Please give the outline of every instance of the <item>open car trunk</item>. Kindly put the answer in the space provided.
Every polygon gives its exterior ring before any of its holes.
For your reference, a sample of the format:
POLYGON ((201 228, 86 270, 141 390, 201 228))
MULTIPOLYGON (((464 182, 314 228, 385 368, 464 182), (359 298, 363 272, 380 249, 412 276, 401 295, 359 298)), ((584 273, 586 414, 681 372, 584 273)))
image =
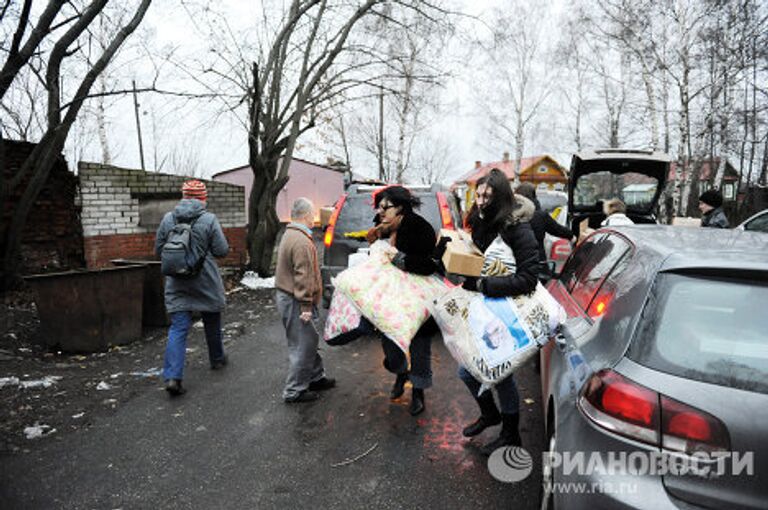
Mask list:
POLYGON ((671 159, 666 153, 647 151, 615 149, 603 149, 575 154, 572 159, 568 187, 569 225, 574 232, 578 233, 578 226, 584 219, 588 219, 590 228, 598 228, 605 217, 603 210, 603 202, 608 199, 617 198, 623 201, 627 208, 627 216, 636 223, 656 223, 655 211, 668 175, 671 159))

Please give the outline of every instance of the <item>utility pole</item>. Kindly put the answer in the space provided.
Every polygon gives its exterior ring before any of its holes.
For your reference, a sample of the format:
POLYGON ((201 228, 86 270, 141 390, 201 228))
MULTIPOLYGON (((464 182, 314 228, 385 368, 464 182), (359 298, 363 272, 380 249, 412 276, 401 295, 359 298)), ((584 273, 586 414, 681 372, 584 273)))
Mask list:
POLYGON ((138 143, 140 159, 141 169, 146 172, 144 157, 142 138, 140 121, 139 102, 138 104, 136 85, 135 80, 132 81, 133 89, 133 96, 135 112, 136 123, 137 129, 138 143))

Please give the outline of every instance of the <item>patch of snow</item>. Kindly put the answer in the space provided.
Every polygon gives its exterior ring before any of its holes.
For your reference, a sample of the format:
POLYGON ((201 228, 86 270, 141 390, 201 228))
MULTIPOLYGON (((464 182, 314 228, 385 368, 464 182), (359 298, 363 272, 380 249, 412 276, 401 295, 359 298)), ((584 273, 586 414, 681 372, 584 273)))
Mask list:
POLYGON ((103 390, 108 390, 112 389, 112 386, 107 383, 103 381, 102 381, 96 386, 96 390, 105 391, 103 390))
POLYGON ((52 434, 57 430, 48 425, 44 424, 36 424, 33 426, 24 428, 24 433, 27 439, 35 439, 52 434))
POLYGON ((152 368, 142 372, 130 372, 130 375, 138 377, 145 378, 158 377, 162 372, 162 368, 152 368))
POLYGON ((2 388, 6 386, 17 386, 21 383, 20 382, 19 378, 15 377, 3 377, 5 378, 0 378, 0 388, 2 388))
POLYGON ((244 275, 240 283, 244 286, 250 289, 270 289, 275 288, 275 277, 263 278, 259 278, 255 272, 251 271, 247 271, 244 275))
POLYGON ((19 384, 21 388, 25 389, 38 388, 40 387, 47 388, 57 383, 57 382, 63 378, 60 376, 47 376, 41 379, 35 380, 20 381, 19 384))

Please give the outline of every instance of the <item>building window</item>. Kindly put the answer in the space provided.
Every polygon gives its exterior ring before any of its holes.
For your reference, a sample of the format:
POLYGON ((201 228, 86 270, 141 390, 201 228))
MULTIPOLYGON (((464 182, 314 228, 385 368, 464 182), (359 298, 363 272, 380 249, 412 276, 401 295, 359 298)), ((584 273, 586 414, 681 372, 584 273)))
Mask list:
POLYGON ((724 199, 729 200, 734 200, 735 196, 735 187, 733 183, 727 183, 723 185, 723 195, 724 199))
POLYGON ((546 173, 548 172, 548 168, 547 167, 542 165, 542 166, 539 167, 538 170, 539 173, 546 173))

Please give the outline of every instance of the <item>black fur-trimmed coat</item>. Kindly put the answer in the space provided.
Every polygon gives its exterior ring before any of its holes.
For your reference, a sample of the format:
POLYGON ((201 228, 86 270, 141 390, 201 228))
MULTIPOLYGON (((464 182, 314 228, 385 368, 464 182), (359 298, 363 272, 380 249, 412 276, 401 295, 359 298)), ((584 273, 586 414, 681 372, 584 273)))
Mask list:
POLYGON ((535 289, 539 267, 539 255, 538 244, 530 224, 535 210, 534 204, 524 197, 516 195, 514 208, 512 214, 501 218, 480 218, 476 209, 470 214, 467 223, 472 233, 473 241, 483 253, 498 235, 511 248, 515 258, 516 270, 514 274, 502 276, 482 277, 478 283, 478 289, 490 297, 500 297, 515 296, 530 293, 535 289))

